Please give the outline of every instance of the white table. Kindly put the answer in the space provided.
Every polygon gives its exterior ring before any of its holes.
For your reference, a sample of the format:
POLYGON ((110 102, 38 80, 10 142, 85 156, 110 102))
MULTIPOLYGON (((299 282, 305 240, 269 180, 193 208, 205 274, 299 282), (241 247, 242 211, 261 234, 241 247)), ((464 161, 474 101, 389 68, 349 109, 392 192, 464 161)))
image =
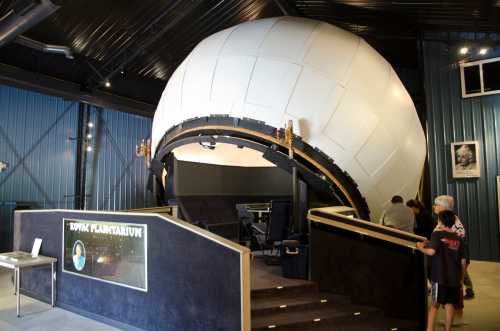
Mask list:
POLYGON ((15 251, 17 252, 13 252, 0 254, 0 256, 13 253, 20 254, 25 254, 30 255, 26 258, 22 258, 17 261, 14 261, 9 258, 0 258, 0 266, 3 267, 14 270, 14 281, 15 293, 17 296, 17 317, 20 317, 20 290, 21 272, 22 268, 40 266, 47 265, 51 264, 51 306, 54 307, 55 299, 54 293, 55 285, 56 280, 54 276, 55 264, 58 260, 55 258, 42 256, 34 257, 36 258, 31 257, 30 253, 15 251))

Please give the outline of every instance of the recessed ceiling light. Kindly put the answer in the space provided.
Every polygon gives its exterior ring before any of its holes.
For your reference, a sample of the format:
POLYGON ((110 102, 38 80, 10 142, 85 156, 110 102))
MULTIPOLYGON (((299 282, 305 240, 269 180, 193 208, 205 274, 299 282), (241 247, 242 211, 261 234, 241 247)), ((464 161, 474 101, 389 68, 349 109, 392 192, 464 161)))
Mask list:
POLYGON ((479 50, 479 54, 482 55, 483 55, 487 54, 488 50, 487 48, 482 48, 479 50))
POLYGON ((463 55, 467 54, 469 50, 468 47, 462 47, 461 49, 460 47, 459 53, 463 55))
POLYGON ((111 85, 110 81, 106 81, 105 84, 105 85, 107 88, 111 87, 111 85))
POLYGON ((94 124, 91 122, 89 122, 88 125, 89 128, 93 128, 94 124))
POLYGON ((87 146, 86 149, 87 152, 92 152, 92 147, 91 146, 87 146))
POLYGON ((92 139, 92 135, 91 134, 87 134, 87 139, 92 139))

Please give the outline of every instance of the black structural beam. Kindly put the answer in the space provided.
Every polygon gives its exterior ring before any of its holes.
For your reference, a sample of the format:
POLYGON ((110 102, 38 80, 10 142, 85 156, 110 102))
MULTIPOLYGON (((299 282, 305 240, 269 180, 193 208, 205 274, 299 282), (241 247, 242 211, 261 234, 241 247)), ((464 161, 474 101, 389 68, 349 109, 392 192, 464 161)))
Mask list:
POLYGON ((78 210, 83 209, 83 202, 81 198, 84 197, 85 192, 82 195, 82 187, 84 189, 84 182, 82 186, 82 173, 84 170, 84 164, 82 167, 82 158, 84 151, 83 140, 84 142, 84 110, 85 106, 83 103, 79 103, 78 108, 77 136, 76 139, 76 151, 75 174, 75 184, 74 205, 74 209, 78 210))
POLYGON ((157 106, 150 104, 134 100, 124 97, 96 90, 90 93, 81 89, 79 84, 62 80, 41 74, 34 73, 20 68, 0 63, 0 83, 31 90, 46 94, 53 95, 73 100, 77 100, 91 104, 96 106, 134 114, 146 117, 153 117, 157 106))

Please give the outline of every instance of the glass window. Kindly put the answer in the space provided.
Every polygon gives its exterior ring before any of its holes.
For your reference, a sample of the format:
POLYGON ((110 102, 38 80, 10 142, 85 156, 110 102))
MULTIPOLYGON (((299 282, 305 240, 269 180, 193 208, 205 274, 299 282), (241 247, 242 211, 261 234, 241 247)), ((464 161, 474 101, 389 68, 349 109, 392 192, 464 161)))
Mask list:
POLYGON ((479 65, 472 65, 474 66, 469 66, 463 67, 464 72, 465 94, 481 93, 480 72, 479 65))
POLYGON ((484 92, 491 91, 500 90, 500 61, 495 62, 482 63, 483 69, 483 76, 484 92))

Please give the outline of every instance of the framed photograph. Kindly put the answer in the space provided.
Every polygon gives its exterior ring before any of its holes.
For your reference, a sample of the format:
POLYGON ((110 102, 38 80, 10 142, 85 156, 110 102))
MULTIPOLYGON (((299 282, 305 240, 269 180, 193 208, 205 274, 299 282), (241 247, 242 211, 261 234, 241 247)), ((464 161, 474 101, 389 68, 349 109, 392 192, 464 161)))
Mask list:
POLYGON ((479 143, 478 141, 465 141, 463 142, 457 142, 451 143, 451 156, 452 164, 453 178, 475 178, 480 177, 480 166, 479 143))

